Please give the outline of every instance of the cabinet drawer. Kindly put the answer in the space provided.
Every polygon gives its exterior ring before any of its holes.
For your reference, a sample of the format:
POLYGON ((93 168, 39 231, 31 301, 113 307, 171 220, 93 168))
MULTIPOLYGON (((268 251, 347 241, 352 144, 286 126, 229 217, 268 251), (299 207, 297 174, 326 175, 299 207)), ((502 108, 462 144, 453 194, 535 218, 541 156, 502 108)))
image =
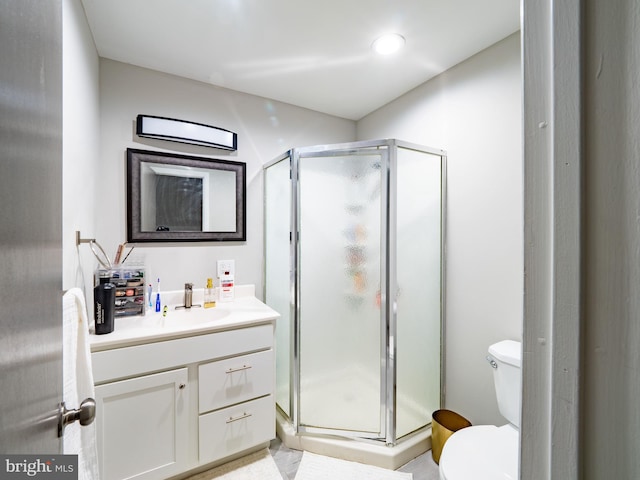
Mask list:
POLYGON ((119 378, 168 369, 183 365, 236 355, 247 352, 256 351, 273 347, 273 324, 260 325, 201 335, 102 351, 92 353, 93 374, 95 384, 119 378))
POLYGON ((200 416, 199 421, 199 460, 201 464, 214 461, 271 440, 275 437, 275 405, 273 395, 264 397, 200 416))
POLYGON ((240 356, 200 365, 198 369, 199 393, 199 413, 204 413, 265 395, 273 393, 274 377, 273 349, 261 352, 240 356))

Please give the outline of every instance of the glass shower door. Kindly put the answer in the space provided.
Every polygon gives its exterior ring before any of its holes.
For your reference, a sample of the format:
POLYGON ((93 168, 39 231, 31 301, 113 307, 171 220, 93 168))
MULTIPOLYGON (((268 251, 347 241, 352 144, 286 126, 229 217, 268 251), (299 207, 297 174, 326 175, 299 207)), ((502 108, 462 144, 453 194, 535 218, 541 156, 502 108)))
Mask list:
POLYGON ((373 438, 384 436, 383 367, 383 318, 380 304, 382 243, 384 179, 387 151, 382 149, 368 149, 370 151, 318 153, 301 152, 298 165, 299 235, 298 247, 299 271, 299 322, 298 343, 300 377, 299 396, 299 428, 310 432, 317 428, 373 438))
POLYGON ((291 348, 293 344, 292 311, 292 299, 290 285, 292 281, 291 252, 291 201, 292 193, 290 177, 290 159, 287 154, 265 170, 265 302, 282 315, 276 322, 276 403, 287 416, 291 416, 291 348))
POLYGON ((431 414, 440 407, 440 374, 442 299, 442 222, 442 190, 443 164, 441 155, 405 148, 398 148, 396 170, 397 181, 396 196, 396 276, 397 280, 396 309, 396 369, 396 437, 400 438, 428 424, 431 420, 431 414))

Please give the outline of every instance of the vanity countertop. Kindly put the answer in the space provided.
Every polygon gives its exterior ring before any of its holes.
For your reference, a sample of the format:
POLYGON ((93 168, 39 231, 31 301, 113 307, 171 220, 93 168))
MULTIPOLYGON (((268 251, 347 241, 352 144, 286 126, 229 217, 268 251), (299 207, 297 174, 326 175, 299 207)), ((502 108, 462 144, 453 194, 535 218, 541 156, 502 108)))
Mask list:
MULTIPOLYGON (((114 331, 108 334, 98 335, 91 333, 89 341, 92 352, 197 335, 273 321, 279 317, 278 313, 255 297, 255 290, 253 285, 235 286, 235 299, 230 302, 217 302, 214 308, 193 307, 189 309, 176 309, 175 306, 180 304, 182 292, 161 292, 161 299, 168 305, 166 317, 161 312, 149 311, 144 316, 116 317, 114 331)), ((198 291, 194 290, 193 305, 202 304, 198 291)))

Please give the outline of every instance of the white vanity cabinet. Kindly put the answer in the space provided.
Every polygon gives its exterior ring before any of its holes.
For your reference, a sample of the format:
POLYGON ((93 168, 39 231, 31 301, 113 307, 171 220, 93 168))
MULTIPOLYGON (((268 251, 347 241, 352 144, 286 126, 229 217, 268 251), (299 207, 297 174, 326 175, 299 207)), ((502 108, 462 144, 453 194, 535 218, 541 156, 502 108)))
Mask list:
POLYGON ((221 461, 236 454, 265 446, 275 437, 275 408, 274 321, 207 333, 93 352, 92 357, 97 406, 96 419, 101 480, 162 480, 201 467, 221 461))

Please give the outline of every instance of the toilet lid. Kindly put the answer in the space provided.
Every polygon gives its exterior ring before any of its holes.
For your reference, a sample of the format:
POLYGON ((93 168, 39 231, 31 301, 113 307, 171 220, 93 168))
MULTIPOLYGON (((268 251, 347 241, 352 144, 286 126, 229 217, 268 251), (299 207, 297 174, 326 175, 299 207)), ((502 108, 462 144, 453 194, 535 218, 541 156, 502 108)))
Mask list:
POLYGON ((519 435, 518 431, 510 425, 499 427, 491 425, 483 425, 465 428, 454 433, 445 444, 439 461, 440 477, 444 480, 518 480, 519 435))

